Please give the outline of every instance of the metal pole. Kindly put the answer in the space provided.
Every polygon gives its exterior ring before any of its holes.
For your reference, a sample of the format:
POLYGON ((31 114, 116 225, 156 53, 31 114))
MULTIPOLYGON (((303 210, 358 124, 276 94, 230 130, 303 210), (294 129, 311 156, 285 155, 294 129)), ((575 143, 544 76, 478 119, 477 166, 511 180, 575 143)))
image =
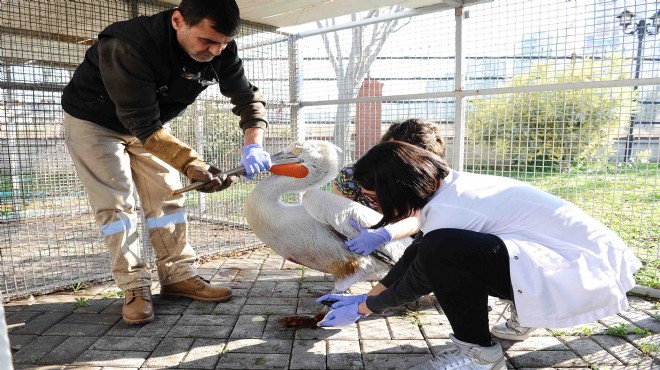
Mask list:
POLYGON ((288 42, 289 62, 289 90, 290 112, 290 118, 295 140, 305 140, 305 132, 304 117, 301 113, 301 108, 300 101, 304 78, 303 77, 303 59, 299 48, 300 38, 294 35, 290 37, 288 42))
MULTIPOLYGON (((301 94, 304 79, 303 74, 303 60, 299 45, 300 41, 299 37, 294 35, 289 38, 288 44, 289 60, 289 91, 290 113, 290 123, 292 126, 294 139, 298 141, 304 141, 306 136, 304 117, 301 111, 302 108, 300 104, 301 94)), ((295 203, 301 203, 303 192, 298 192, 295 197, 295 203)))
MULTIPOLYGON (((204 158, 204 128, 203 124, 205 119, 201 113, 197 118, 196 133, 196 149, 201 158, 204 158)), ((202 192, 198 192, 199 200, 199 204, 198 208, 200 217, 204 216, 206 209, 206 195, 202 192)))
POLYGON ((22 214, 23 192, 21 187, 22 181, 21 159, 18 148, 18 127, 17 118, 19 115, 19 109, 20 102, 15 102, 12 92, 13 72, 10 64, 4 64, 5 77, 9 87, 6 91, 5 98, 7 103, 5 109, 6 115, 7 149, 9 170, 10 174, 11 190, 11 204, 13 217, 9 215, 12 219, 17 220, 21 218, 22 214))
POLYGON ((521 86, 509 86, 492 88, 474 89, 464 89, 461 91, 447 91, 441 92, 423 93, 380 96, 376 97, 359 97, 347 99, 339 99, 308 101, 300 102, 301 107, 359 103, 368 102, 404 100, 434 99, 461 96, 467 97, 519 93, 556 91, 571 90, 615 88, 642 86, 647 86, 660 85, 660 77, 648 77, 641 80, 636 80, 632 78, 617 80, 593 81, 521 86))
MULTIPOLYGON (((643 46, 643 42, 646 35, 646 24, 645 20, 640 20, 636 26, 635 31, 638 37, 636 57, 636 61, 634 76, 634 80, 638 80, 640 77, 640 73, 642 58, 643 46)), ((630 116, 630 120, 626 142, 624 158, 624 162, 630 162, 632 154, 632 150, 634 139, 634 133, 636 113, 634 111, 630 116)), ((632 90, 637 91, 638 89, 638 85, 634 85, 632 90)))
POLYGON ((455 82, 455 106, 453 151, 452 164, 453 169, 460 171, 463 170, 464 163, 465 143, 465 98, 461 93, 463 90, 463 67, 464 63, 463 50, 463 7, 459 7, 455 9, 455 22, 456 26, 455 33, 455 49, 456 59, 455 74, 454 78, 455 82))

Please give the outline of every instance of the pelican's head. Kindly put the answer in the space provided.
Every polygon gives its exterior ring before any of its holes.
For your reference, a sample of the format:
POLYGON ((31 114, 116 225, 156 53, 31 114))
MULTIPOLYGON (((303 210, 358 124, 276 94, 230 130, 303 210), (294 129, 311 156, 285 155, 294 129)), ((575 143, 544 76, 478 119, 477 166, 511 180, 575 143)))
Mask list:
POLYGON ((332 143, 326 141, 310 140, 294 142, 281 151, 275 154, 271 157, 273 165, 269 171, 274 175, 290 177, 296 185, 297 190, 302 190, 323 185, 335 177, 338 172, 338 154, 341 150, 332 143))

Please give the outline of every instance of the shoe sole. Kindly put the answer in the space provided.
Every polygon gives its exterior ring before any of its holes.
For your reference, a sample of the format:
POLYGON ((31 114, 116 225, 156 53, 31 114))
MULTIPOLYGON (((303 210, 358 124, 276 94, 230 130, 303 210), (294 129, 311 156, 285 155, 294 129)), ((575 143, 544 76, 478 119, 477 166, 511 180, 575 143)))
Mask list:
POLYGON ((493 366, 492 370, 507 370, 506 361, 503 357, 500 361, 493 366))
POLYGON ((495 332, 497 331, 491 331, 491 334, 496 337, 502 339, 508 340, 521 341, 526 339, 530 337, 534 330, 530 330, 529 332, 523 335, 511 335, 495 332))
POLYGON ((129 325, 134 325, 145 324, 154 320, 155 316, 155 314, 152 314, 151 316, 145 319, 129 320, 131 319, 122 318, 124 322, 125 323, 129 325))
POLYGON ((223 302, 231 299, 233 295, 225 296, 227 297, 216 298, 212 298, 202 297, 191 295, 186 294, 170 293, 163 293, 161 292, 160 294, 162 298, 169 299, 174 299, 182 297, 186 298, 190 298, 194 300, 210 302, 223 302))

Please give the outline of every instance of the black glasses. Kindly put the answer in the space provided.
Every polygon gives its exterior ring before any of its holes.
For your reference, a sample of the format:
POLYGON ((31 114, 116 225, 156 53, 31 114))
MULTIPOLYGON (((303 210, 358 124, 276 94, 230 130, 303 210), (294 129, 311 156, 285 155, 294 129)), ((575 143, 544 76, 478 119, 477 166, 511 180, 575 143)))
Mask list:
POLYGON ((215 79, 209 80, 205 79, 202 75, 202 71, 194 72, 190 71, 186 66, 183 67, 181 76, 186 79, 191 80, 196 80, 200 84, 204 86, 215 85, 213 84, 218 84, 219 79, 217 74, 213 66, 209 63, 208 65, 212 71, 215 76, 215 79))
POLYGON ((378 201, 377 196, 375 193, 368 193, 364 190, 361 190, 361 193, 363 197, 367 199, 368 203, 369 202, 373 205, 378 205, 378 201))

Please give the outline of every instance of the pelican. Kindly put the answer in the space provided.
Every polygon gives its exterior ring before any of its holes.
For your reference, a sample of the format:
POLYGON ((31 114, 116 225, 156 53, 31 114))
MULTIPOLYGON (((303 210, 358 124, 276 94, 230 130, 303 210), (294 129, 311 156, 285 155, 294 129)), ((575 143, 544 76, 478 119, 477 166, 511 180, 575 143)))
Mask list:
POLYGON ((307 140, 293 143, 273 156, 273 162, 288 158, 295 158, 296 163, 272 166, 271 175, 258 183, 248 197, 245 206, 245 216, 255 235, 266 245, 287 260, 332 275, 335 280, 334 292, 344 292, 357 282, 381 279, 401 256, 413 239, 406 238, 390 242, 380 247, 370 255, 364 256, 353 253, 344 245, 344 241, 358 235, 358 231, 348 221, 353 218, 364 227, 372 226, 382 219, 381 214, 367 207, 338 195, 318 189, 338 174, 338 147, 326 141, 307 140), (285 204, 280 197, 289 192, 304 192, 301 204, 285 204))

